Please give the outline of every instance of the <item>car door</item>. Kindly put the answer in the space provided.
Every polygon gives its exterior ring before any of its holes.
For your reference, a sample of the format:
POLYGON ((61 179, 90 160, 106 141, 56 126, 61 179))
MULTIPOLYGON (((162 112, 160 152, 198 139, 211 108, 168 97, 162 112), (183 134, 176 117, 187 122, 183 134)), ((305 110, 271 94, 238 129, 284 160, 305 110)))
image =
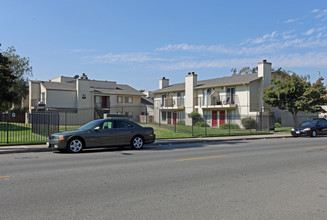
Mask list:
POLYGON ((95 144, 92 146, 111 146, 116 144, 115 141, 114 120, 107 120, 105 121, 104 121, 98 126, 94 128, 93 135, 93 139, 95 144))
POLYGON ((317 134, 321 135, 324 134, 324 121, 322 121, 318 120, 316 126, 316 128, 317 134))
POLYGON ((115 120, 115 129, 114 127, 116 137, 115 137, 117 146, 118 145, 129 145, 132 138, 135 134, 136 130, 132 124, 125 120, 121 120, 117 119, 119 120, 115 120))
POLYGON ((322 121, 322 133, 323 135, 327 135, 327 121, 324 120, 324 122, 322 119, 321 123, 322 121))

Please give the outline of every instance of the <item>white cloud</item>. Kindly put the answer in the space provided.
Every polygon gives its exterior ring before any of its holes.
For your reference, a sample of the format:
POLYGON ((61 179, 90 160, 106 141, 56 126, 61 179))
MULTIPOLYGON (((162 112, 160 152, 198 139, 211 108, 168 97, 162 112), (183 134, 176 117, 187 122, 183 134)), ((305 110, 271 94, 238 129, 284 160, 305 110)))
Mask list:
POLYGON ((316 31, 314 30, 316 29, 312 28, 308 30, 304 33, 302 34, 306 35, 310 35, 316 31))
POLYGON ((129 63, 134 62, 139 63, 151 61, 159 61, 164 59, 156 58, 152 57, 148 55, 150 53, 126 53, 118 54, 108 53, 104 55, 96 56, 92 57, 92 62, 105 63, 129 63))
POLYGON ((277 31, 273 31, 272 33, 268 34, 266 34, 258 38, 248 40, 247 42, 254 44, 260 44, 265 42, 269 40, 273 40, 278 34, 277 35, 277 31))
POLYGON ((285 21, 285 23, 292 23, 298 20, 296 19, 287 19, 289 20, 285 21))
POLYGON ((320 9, 315 9, 310 12, 312 13, 316 13, 320 11, 320 9))

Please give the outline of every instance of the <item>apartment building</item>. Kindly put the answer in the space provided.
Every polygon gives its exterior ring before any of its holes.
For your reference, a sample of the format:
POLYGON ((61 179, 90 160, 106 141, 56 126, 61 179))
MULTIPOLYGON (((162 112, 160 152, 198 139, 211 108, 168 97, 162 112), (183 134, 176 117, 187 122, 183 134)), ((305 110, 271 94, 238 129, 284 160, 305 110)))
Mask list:
POLYGON ((169 80, 164 77, 159 80, 159 89, 154 92, 154 99, 155 121, 166 124, 174 124, 180 121, 185 121, 185 125, 191 125, 192 121, 189 114, 194 111, 198 112, 204 119, 209 126, 213 127, 217 127, 228 122, 239 124, 242 128, 241 119, 245 117, 251 117, 255 118, 259 115, 268 116, 274 114, 277 118, 281 119, 284 112, 278 109, 269 107, 263 100, 263 89, 270 85, 270 79, 275 72, 272 72, 271 63, 264 60, 258 63, 258 71, 257 73, 202 80, 198 80, 198 76, 194 72, 188 73, 185 77, 185 83, 169 84, 169 80))
POLYGON ((105 113, 116 114, 123 114, 133 121, 139 121, 140 115, 144 115, 146 112, 146 105, 150 104, 142 99, 144 99, 145 95, 137 90, 128 85, 120 84, 113 81, 108 81, 92 80, 88 79, 87 75, 83 74, 82 76, 71 77, 61 76, 57 78, 46 81, 41 81, 29 80, 29 112, 40 110, 37 105, 41 102, 45 104, 44 109, 48 111, 54 111, 64 113, 69 116, 64 119, 74 121, 75 124, 82 124, 98 118, 103 118, 105 113))

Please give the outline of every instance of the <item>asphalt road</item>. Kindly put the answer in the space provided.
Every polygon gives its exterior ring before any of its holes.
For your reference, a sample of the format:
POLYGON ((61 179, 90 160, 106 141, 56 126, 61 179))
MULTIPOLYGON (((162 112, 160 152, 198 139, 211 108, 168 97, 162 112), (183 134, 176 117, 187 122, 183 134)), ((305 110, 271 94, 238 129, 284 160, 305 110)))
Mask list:
POLYGON ((0 219, 169 219, 284 219, 327 219, 327 136, 317 138, 296 138, 222 142, 217 144, 194 144, 155 146, 147 146, 140 151, 112 149, 100 150, 91 150, 78 154, 64 154, 51 152, 10 154, 0 155, 0 219))

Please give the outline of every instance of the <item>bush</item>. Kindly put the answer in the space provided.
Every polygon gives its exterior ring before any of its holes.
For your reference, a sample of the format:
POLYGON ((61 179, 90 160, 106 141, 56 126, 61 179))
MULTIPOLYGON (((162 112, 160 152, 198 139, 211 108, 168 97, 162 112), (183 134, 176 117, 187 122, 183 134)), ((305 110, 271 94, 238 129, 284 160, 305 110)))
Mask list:
POLYGON ((209 125, 207 123, 203 122, 197 122, 196 121, 195 126, 202 127, 209 127, 209 125))
POLYGON ((194 111, 191 113, 190 114, 190 118, 191 116, 194 125, 198 122, 203 122, 203 120, 200 114, 194 111))
POLYGON ((242 124, 245 129, 255 129, 256 127, 256 123, 255 119, 251 118, 243 118, 241 121, 242 124))
POLYGON ((275 128, 279 128, 282 127, 280 123, 278 123, 278 122, 274 124, 275 128))
POLYGON ((183 120, 178 121, 176 124, 179 125, 185 125, 185 121, 183 120))
POLYGON ((230 129, 228 128, 233 129, 240 129, 240 126, 238 124, 234 123, 229 123, 231 124, 223 124, 218 127, 221 129, 230 129))

